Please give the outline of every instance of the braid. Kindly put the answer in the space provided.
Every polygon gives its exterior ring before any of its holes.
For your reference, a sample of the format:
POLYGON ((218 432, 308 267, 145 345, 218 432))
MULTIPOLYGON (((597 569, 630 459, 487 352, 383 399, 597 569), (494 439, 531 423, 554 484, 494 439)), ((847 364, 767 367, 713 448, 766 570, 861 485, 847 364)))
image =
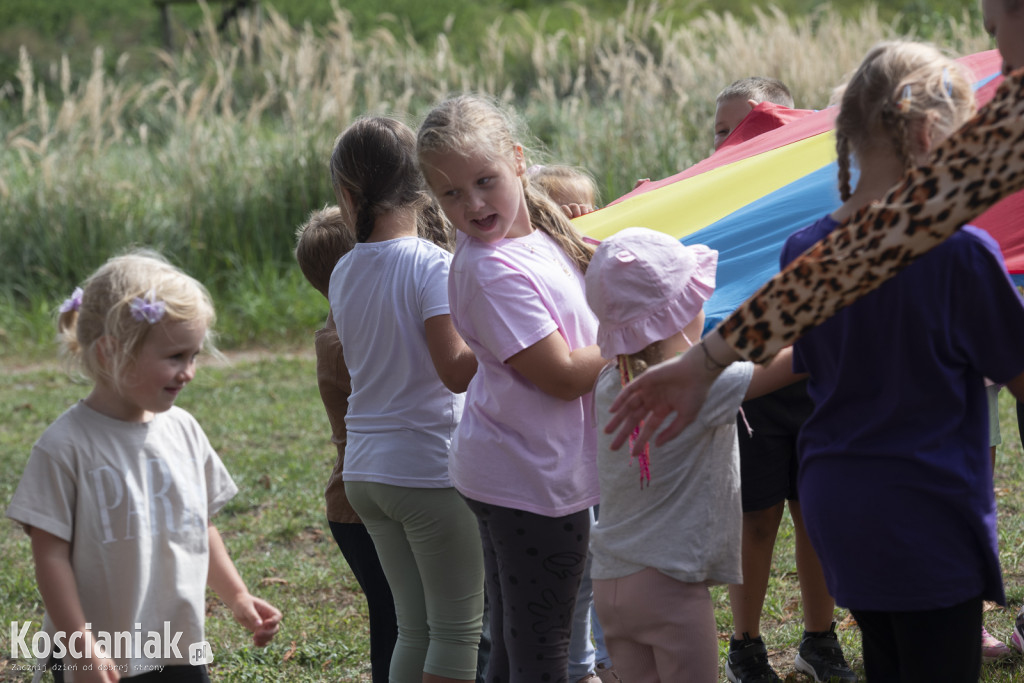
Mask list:
POLYGON ((363 243, 369 240, 375 226, 376 215, 373 207, 369 202, 365 202, 359 206, 357 211, 356 224, 355 229, 357 242, 363 243))
POLYGON ((904 168, 908 170, 913 167, 913 157, 910 136, 908 117, 898 112, 893 112, 887 108, 885 117, 891 125, 889 129, 894 142, 896 151, 903 164, 904 168))
POLYGON ((418 232, 420 237, 449 252, 454 252, 454 243, 452 229, 445 215, 436 202, 431 199, 420 212, 418 218, 418 232))
POLYGON ((836 132, 836 136, 838 161, 837 159, 838 171, 838 178, 840 197, 844 202, 850 198, 851 194, 850 151, 850 145, 849 138, 844 134, 836 132))
POLYGON ((527 206, 531 224, 547 233, 584 275, 594 253, 594 247, 585 242, 575 227, 556 204, 544 193, 531 186, 525 176, 523 181, 527 206))

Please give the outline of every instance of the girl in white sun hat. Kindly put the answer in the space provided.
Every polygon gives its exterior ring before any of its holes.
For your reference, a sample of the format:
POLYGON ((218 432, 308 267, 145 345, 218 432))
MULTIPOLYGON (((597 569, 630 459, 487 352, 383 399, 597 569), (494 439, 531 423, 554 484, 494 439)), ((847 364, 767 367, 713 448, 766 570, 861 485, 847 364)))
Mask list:
POLYGON ((734 363, 716 380, 696 421, 674 439, 632 460, 627 451, 611 451, 611 437, 601 429, 609 418, 609 407, 622 387, 647 368, 699 344, 704 322, 703 304, 714 292, 718 253, 704 245, 685 246, 666 234, 633 226, 614 235, 598 246, 585 277, 587 301, 599 320, 598 341, 602 356, 613 361, 600 372, 595 391, 599 443, 597 460, 601 495, 601 515, 591 535, 595 605, 604 628, 608 650, 622 678, 633 683, 718 681, 717 630, 708 586, 741 582, 740 553, 741 518, 736 415, 742 401, 795 381, 787 348, 769 365, 756 368, 752 363, 734 363))

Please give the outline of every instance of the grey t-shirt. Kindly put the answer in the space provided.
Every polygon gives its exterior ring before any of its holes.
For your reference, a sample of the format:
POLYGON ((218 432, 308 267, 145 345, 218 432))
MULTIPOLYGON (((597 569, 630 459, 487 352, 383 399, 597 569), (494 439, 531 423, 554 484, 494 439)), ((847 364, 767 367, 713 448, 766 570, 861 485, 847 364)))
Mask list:
POLYGON ((660 447, 650 446, 650 483, 641 488, 640 467, 625 448, 614 452, 609 447, 614 435, 602 432, 609 415, 609 407, 622 388, 617 367, 611 364, 600 373, 594 393, 599 425, 597 458, 601 497, 599 518, 591 534, 592 579, 608 579, 624 577, 650 567, 685 583, 741 583, 740 545, 742 517, 736 416, 752 376, 753 365, 747 362, 730 365, 714 383, 696 420, 671 441, 660 447))
MULTIPOLYGON (((176 643, 181 659, 167 646, 154 656, 134 657, 132 653, 109 651, 123 677, 137 675, 162 664, 187 664, 189 645, 204 641, 205 590, 208 568, 208 519, 237 493, 237 488, 197 421, 186 411, 175 406, 144 423, 119 421, 94 411, 81 401, 62 414, 37 440, 6 514, 24 525, 38 528, 71 543, 71 563, 83 611, 94 633, 139 632, 144 645, 151 630, 160 634, 182 632, 176 643)), ((53 635, 53 625, 47 617, 43 628, 53 635)))

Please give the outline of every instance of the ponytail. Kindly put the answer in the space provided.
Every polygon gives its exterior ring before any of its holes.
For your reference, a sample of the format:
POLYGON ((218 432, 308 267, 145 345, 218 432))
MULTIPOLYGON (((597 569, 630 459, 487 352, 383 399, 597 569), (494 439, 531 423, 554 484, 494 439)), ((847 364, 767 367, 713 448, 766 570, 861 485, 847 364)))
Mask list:
POLYGON ((585 274, 594 252, 594 247, 586 242, 569 219, 555 203, 543 192, 531 186, 525 175, 523 181, 527 206, 532 226, 548 234, 576 266, 581 273, 585 274))

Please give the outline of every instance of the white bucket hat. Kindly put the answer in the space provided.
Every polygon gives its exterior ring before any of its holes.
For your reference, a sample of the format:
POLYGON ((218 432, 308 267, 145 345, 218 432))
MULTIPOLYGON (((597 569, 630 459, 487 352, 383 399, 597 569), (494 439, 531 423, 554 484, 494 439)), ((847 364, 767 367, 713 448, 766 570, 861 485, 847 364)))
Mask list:
POLYGON ((694 320, 715 288, 718 252, 704 245, 685 246, 669 235, 643 227, 629 227, 603 241, 596 250, 585 275, 587 301, 599 320, 597 340, 602 356, 606 358, 639 352, 650 344, 673 336, 694 320))

